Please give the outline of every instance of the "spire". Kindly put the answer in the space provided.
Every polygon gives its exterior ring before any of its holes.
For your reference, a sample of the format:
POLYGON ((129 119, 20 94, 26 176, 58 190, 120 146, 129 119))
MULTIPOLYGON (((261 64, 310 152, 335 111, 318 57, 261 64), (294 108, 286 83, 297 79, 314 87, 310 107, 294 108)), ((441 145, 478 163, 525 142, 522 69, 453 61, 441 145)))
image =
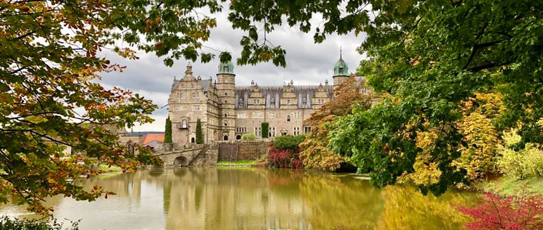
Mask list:
POLYGON ((342 58, 342 47, 340 45, 340 61, 342 58))

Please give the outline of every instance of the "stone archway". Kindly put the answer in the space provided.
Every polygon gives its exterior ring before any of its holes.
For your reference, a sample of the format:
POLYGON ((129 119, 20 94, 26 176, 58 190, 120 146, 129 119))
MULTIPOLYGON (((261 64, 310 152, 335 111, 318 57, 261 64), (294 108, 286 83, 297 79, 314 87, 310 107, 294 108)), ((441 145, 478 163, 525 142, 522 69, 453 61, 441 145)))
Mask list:
POLYGON ((176 167, 183 166, 188 166, 188 162, 189 163, 187 158, 183 156, 178 156, 180 157, 176 157, 174 161, 174 166, 178 166, 176 167))

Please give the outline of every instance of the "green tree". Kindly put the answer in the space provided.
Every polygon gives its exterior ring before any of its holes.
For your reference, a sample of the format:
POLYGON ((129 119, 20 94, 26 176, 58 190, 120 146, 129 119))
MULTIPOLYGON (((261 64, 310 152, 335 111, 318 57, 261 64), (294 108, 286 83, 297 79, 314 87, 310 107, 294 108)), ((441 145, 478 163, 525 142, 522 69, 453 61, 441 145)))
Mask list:
POLYGON ((197 119, 196 132, 196 143, 198 144, 202 144, 203 142, 203 136, 201 124, 201 120, 199 119, 197 119))
POLYGON ((262 134, 262 138, 268 138, 269 134, 269 123, 267 122, 263 122, 261 125, 262 134))
POLYGON ((502 95, 504 109, 500 118, 494 122, 498 132, 519 122, 527 125, 519 132, 525 142, 543 143, 542 129, 535 124, 543 114, 543 82, 541 76, 543 58, 540 54, 543 40, 543 6, 535 1, 519 1, 509 0, 499 1, 485 0, 469 1, 455 0, 451 1, 397 1, 391 2, 363 1, 372 5, 372 10, 380 10, 365 27, 368 37, 361 47, 371 59, 362 62, 359 71, 367 77, 369 85, 377 92, 384 95, 383 102, 366 111, 360 110, 341 119, 337 128, 332 132, 331 145, 333 150, 348 157, 359 166, 371 170, 372 183, 381 187, 396 182, 399 176, 413 172, 416 159, 427 153, 427 159, 440 173, 435 183, 418 186, 424 192, 431 191, 437 194, 443 193, 450 185, 467 181, 467 170, 457 170, 455 162, 465 148, 464 135, 470 134, 455 127, 464 115, 461 103, 477 93, 487 93, 494 89, 502 95), (417 146, 417 135, 426 132, 434 132, 436 136, 430 149, 423 150, 417 146))
POLYGON ((172 126, 171 121, 169 117, 169 115, 167 119, 166 118, 165 134, 164 139, 164 143, 172 143, 172 126))

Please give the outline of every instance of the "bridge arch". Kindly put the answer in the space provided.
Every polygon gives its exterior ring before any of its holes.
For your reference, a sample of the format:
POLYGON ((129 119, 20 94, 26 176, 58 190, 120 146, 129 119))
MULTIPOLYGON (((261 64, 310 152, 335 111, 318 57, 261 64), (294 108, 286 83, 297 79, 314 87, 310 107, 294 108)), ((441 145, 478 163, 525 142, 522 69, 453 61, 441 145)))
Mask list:
POLYGON ((188 166, 189 161, 188 160, 186 157, 182 156, 179 156, 174 159, 174 166, 188 166))

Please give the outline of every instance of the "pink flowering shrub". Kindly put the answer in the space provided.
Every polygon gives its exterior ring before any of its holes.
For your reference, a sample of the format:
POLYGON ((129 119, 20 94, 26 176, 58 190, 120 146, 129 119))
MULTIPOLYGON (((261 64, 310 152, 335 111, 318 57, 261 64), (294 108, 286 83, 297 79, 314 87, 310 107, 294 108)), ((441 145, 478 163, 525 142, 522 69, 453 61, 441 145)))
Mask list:
POLYGON ((526 186, 522 190, 521 195, 515 196, 502 197, 498 195, 489 193, 484 194, 482 203, 474 207, 462 206, 458 208, 459 211, 471 217, 473 221, 466 224, 467 229, 478 230, 493 230, 497 229, 518 230, 543 230, 543 195, 536 195, 532 192, 527 191, 526 186))
POLYGON ((294 168, 298 169, 303 168, 303 163, 300 159, 299 157, 299 153, 295 152, 293 152, 290 150, 284 150, 276 149, 275 147, 271 146, 269 150, 268 157, 268 164, 270 167, 285 168, 294 168))

